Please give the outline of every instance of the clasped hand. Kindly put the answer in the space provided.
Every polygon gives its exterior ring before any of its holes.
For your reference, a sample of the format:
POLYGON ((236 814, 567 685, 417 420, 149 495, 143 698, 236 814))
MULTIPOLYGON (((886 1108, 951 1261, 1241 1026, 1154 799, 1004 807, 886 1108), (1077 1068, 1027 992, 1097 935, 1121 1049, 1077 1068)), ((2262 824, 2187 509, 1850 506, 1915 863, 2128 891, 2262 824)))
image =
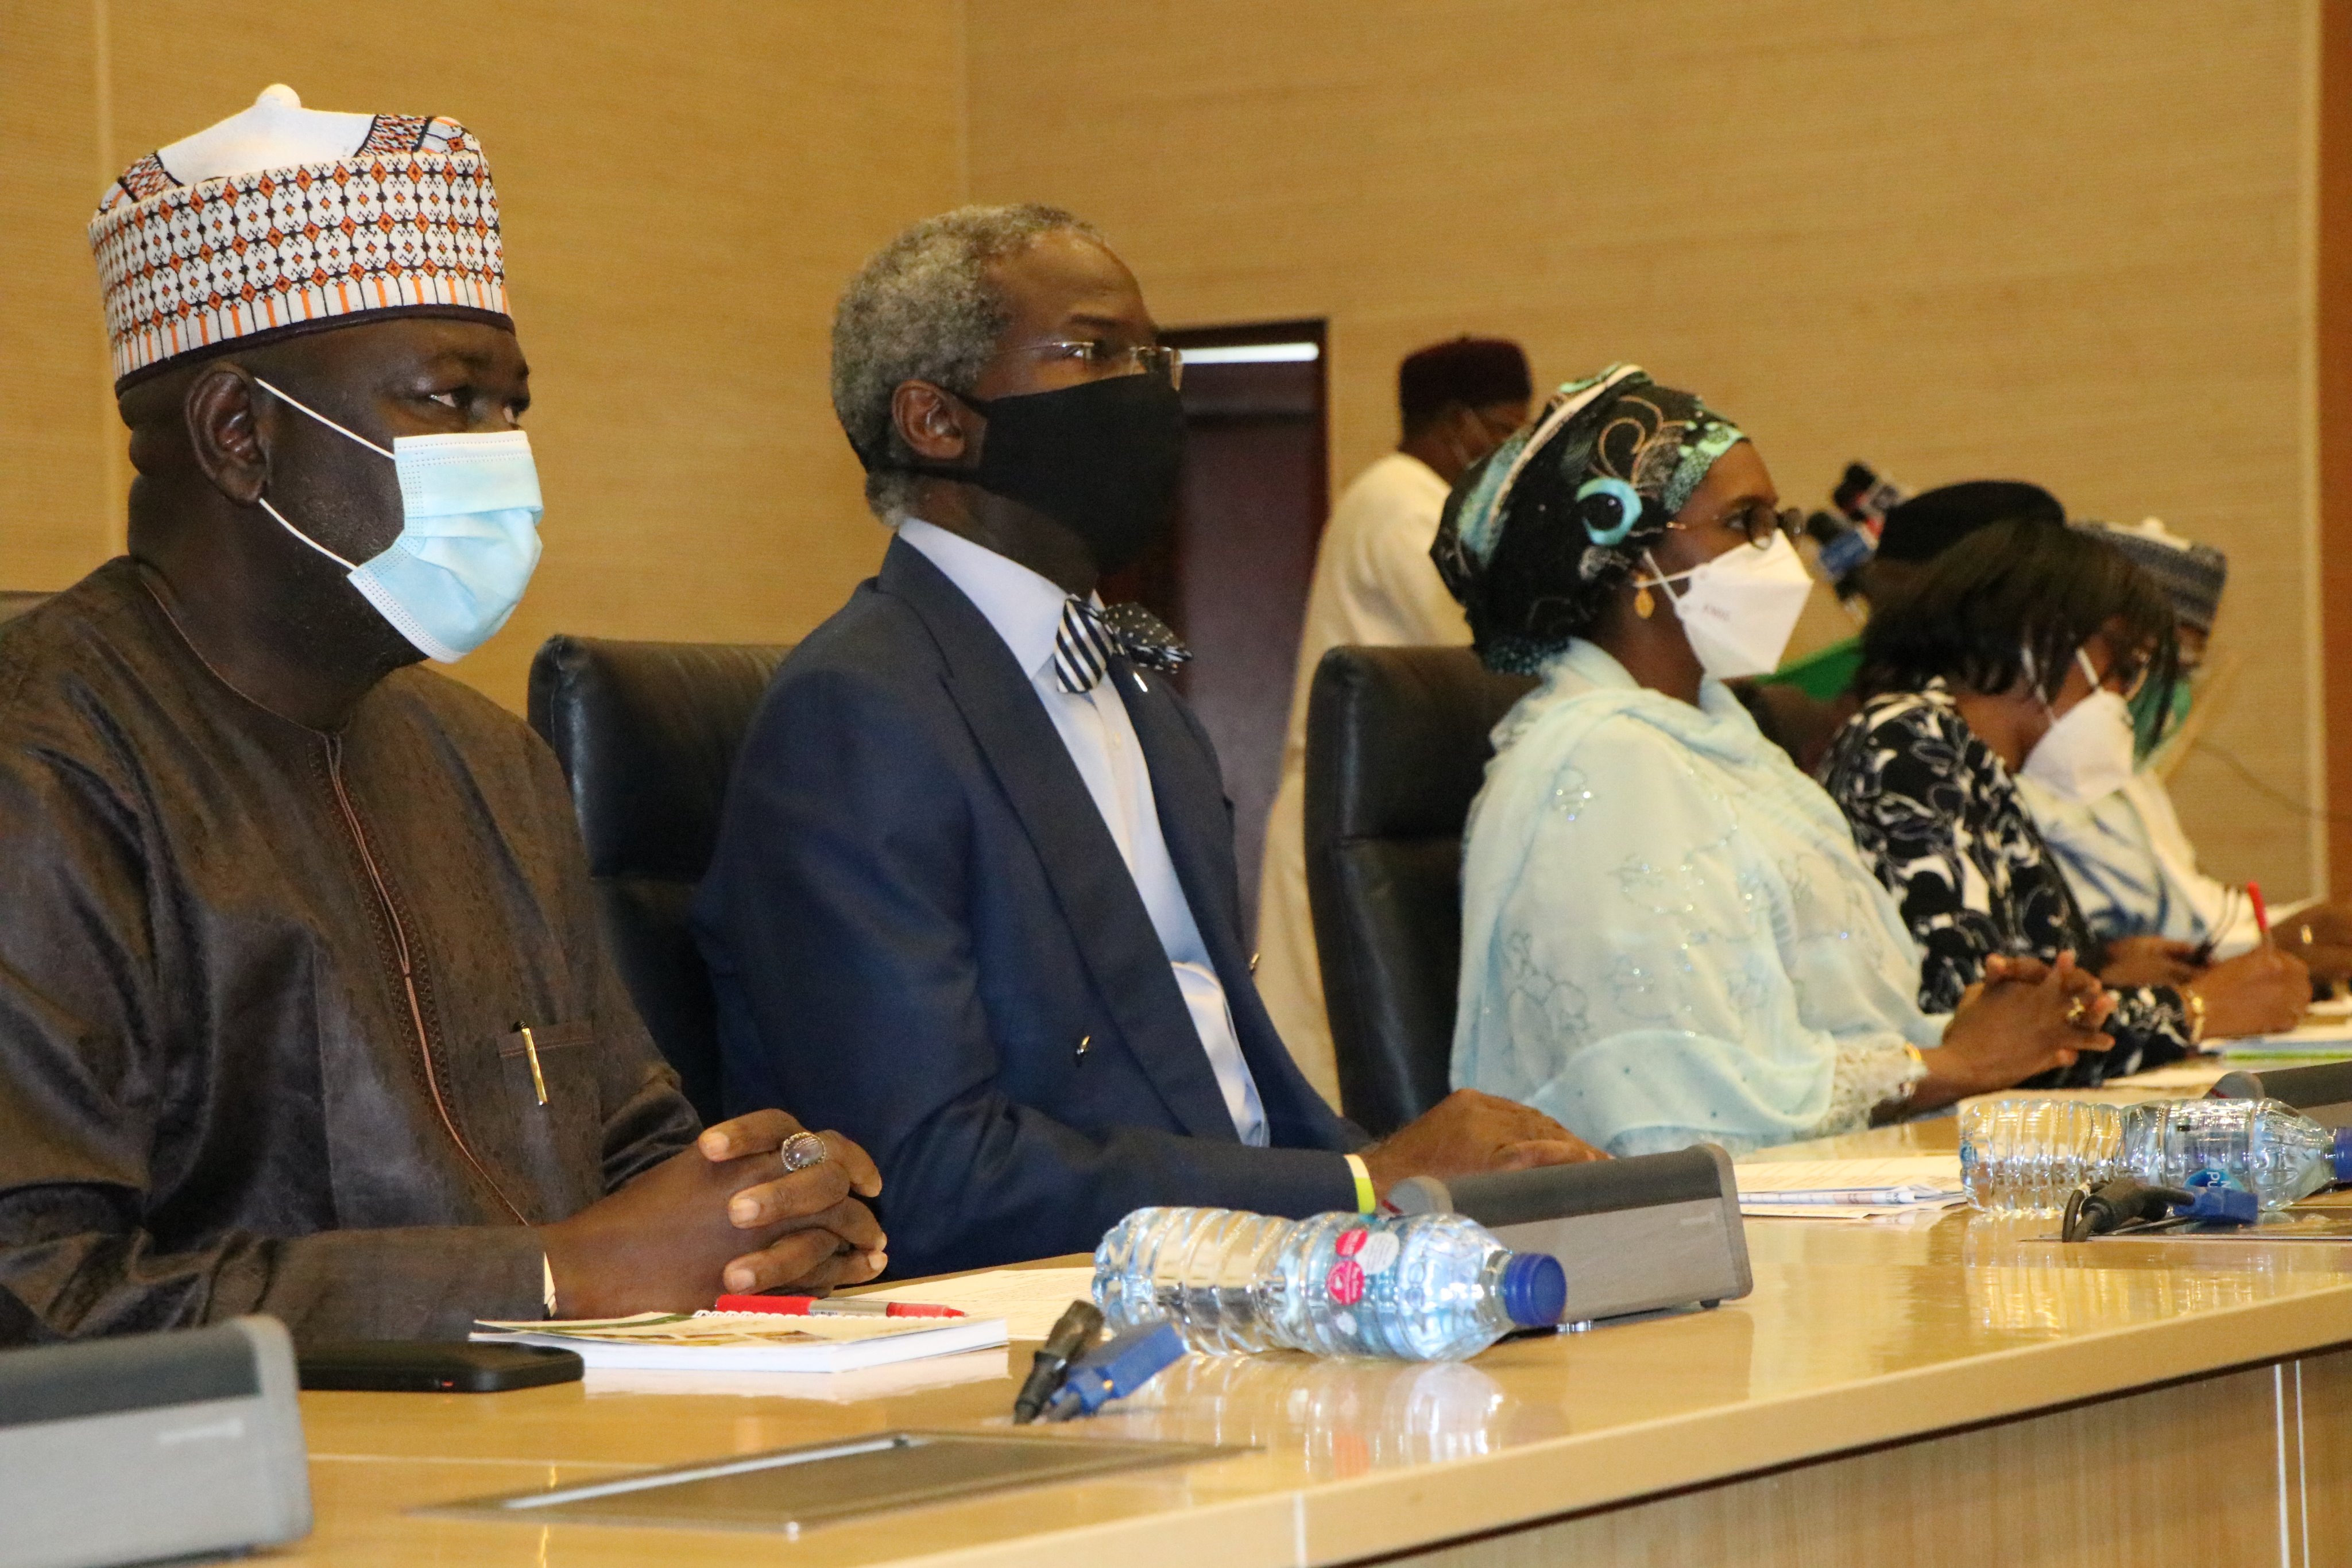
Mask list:
POLYGON ((721 1291, 751 1292, 788 1286, 814 1293, 874 1279, 887 1264, 887 1238, 864 1201, 881 1191, 881 1176, 863 1148, 835 1132, 822 1133, 827 1157, 800 1170, 787 1170, 779 1151, 803 1126, 782 1111, 767 1109, 705 1129, 697 1142, 568 1219, 539 1228, 562 1316, 614 1316, 651 1310, 687 1311, 708 1307, 721 1291))
POLYGON ((2078 967, 2070 951, 2050 965, 2032 956, 1989 956, 1980 982, 1967 988, 1943 1034, 1938 1049, 1921 1053, 1928 1071, 1908 1102, 1911 1109, 1929 1109, 1969 1094, 2006 1088, 2045 1071, 2072 1066, 2082 1051, 2106 1051, 2114 1042, 2103 1028, 2116 1003, 2097 975, 2078 967))

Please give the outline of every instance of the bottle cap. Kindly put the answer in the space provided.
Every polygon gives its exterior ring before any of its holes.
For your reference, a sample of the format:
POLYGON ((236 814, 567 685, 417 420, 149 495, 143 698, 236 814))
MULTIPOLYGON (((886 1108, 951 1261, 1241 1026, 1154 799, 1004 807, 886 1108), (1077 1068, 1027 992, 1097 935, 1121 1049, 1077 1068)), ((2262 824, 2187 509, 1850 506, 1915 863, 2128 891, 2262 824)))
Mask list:
POLYGON ((2339 1182, 2352 1182, 2352 1127, 2341 1127, 2333 1130, 2329 1155, 2331 1168, 2334 1178, 2339 1182))
POLYGON ((1524 1252, 1513 1254, 1504 1268, 1501 1296, 1507 1314, 1516 1324, 1524 1327, 1557 1326, 1565 1312, 1567 1290, 1564 1270, 1557 1259, 1549 1254, 1524 1252))

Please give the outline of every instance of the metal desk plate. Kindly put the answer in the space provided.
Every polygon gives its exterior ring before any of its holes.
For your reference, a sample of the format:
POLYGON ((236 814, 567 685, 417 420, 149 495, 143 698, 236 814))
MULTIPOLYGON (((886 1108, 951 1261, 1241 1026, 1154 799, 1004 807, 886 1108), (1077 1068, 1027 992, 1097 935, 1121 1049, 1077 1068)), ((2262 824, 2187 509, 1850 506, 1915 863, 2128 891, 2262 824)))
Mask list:
POLYGON ((780 1532, 795 1536, 807 1526, 1006 1490, 1089 1478, 1116 1471, 1195 1462, 1251 1451, 1236 1447, 1048 1436, 1041 1433, 895 1430, 611 1477, 562 1487, 493 1496, 414 1510, 419 1515, 505 1520, 536 1524, 573 1523, 780 1532))

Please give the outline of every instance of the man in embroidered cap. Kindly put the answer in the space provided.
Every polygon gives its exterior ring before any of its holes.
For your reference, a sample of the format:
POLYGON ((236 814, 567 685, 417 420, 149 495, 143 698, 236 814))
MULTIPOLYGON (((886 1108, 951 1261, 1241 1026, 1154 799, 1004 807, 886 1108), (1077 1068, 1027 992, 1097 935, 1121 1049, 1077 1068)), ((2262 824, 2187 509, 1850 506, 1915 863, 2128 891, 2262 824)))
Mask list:
POLYGON ((551 754, 512 716, 416 662, 461 658, 504 622, 537 561, 540 492, 524 434, 529 373, 507 312, 495 198, 478 142, 451 120, 316 113, 277 87, 248 110, 135 162, 91 223, 132 464, 128 554, 0 629, 0 1343, 168 1328, 262 1311, 307 1337, 462 1337, 471 1320, 704 1306, 725 1289, 866 1279, 879 1267, 880 1232, 856 1197, 878 1184, 862 1150, 772 1111, 701 1133, 606 960, 564 784, 551 754))
POLYGON ((730 1109, 795 1104, 873 1147, 887 1181, 883 1210, 899 1266, 919 1273, 1091 1249, 1123 1215, 1144 1205, 1215 1205, 1292 1216, 1366 1207, 1394 1179, 1589 1155, 1549 1117, 1481 1095, 1458 1095, 1377 1146, 1337 1116, 1299 1074, 1257 999, 1242 939, 1230 816, 1207 735, 1161 672, 1185 655, 1157 621, 1095 601, 1097 579, 1141 557, 1171 518, 1182 455, 1177 355, 1161 346, 1134 277, 1095 231, 1066 212, 1037 206, 970 207, 913 225, 868 261, 836 308, 833 395, 877 513, 897 530, 879 572, 784 663, 746 740, 695 918, 717 990, 730 1109))
POLYGON ((1280 782, 1269 816, 1259 892, 1257 984, 1273 1020, 1311 1082, 1336 1104, 1339 1092, 1307 893, 1304 841, 1306 723, 1313 675, 1324 654, 1334 646, 1465 645, 1468 626, 1429 559, 1449 488, 1456 478, 1527 420, 1533 384, 1525 353, 1515 341, 1464 337, 1423 348, 1402 361, 1397 381, 1402 438, 1399 446, 1367 467, 1342 494, 1319 542, 1297 664, 1280 782))

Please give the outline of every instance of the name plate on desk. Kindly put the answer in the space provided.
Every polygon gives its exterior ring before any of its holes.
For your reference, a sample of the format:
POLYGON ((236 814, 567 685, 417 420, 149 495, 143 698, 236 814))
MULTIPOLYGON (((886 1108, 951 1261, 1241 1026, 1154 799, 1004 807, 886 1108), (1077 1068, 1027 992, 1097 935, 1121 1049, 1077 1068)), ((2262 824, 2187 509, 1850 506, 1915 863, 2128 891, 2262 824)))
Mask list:
POLYGON ((1449 1182, 1424 1176, 1396 1184, 1388 1200, 1402 1213, 1459 1212, 1475 1219, 1516 1250, 1548 1252, 1559 1260, 1568 1279, 1567 1322, 1584 1322, 1693 1304, 1711 1307, 1750 1292, 1752 1279, 1731 1160, 1716 1145, 1702 1145, 1676 1153, 1461 1177, 1449 1182))
POLYGON ((300 1539, 312 1523, 308 1467, 297 1397, 296 1363, 287 1330, 270 1317, 245 1317, 210 1327, 18 1350, 0 1354, 0 1562, 11 1568, 71 1568, 233 1552, 300 1539))
POLYGON ((422 1509, 420 1513, 528 1522, 605 1524, 637 1528, 769 1531, 794 1536, 808 1526, 972 1497, 1003 1490, 1083 1479, 1139 1468, 1195 1463, 1249 1450, 1213 1445, 1052 1436, 1033 1430, 981 1432, 895 1430, 422 1509))
POLYGON ((2213 1085, 2208 1097, 2239 1099, 2275 1099, 2305 1113, 2321 1125, 2332 1128, 2352 1126, 2352 1061, 2300 1066, 2252 1068, 2235 1066, 2213 1085))

